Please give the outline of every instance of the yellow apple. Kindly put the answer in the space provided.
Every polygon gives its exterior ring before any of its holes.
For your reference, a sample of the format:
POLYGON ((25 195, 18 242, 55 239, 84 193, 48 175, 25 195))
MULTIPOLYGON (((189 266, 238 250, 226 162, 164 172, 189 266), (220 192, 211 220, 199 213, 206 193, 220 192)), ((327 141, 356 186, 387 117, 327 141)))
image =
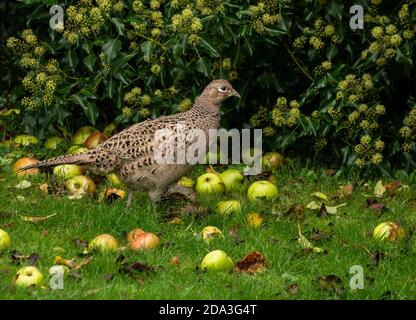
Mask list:
POLYGON ((9 234, 4 230, 0 229, 0 253, 4 251, 10 247, 11 243, 11 239, 9 234))
POLYGON ((249 201, 253 201, 261 199, 271 199, 275 198, 278 194, 278 190, 276 186, 270 182, 268 181, 258 181, 251 184, 249 188, 247 194, 249 201))
POLYGON ((117 241, 112 235, 108 234, 101 234, 94 238, 89 244, 89 249, 95 250, 96 248, 98 251, 105 252, 115 251, 117 250, 119 246, 117 241))
POLYGON ((228 200, 226 201, 219 201, 216 206, 216 212, 223 215, 227 215, 233 213, 240 213, 242 209, 241 203, 237 200, 228 200))
POLYGON ((223 238, 224 236, 220 229, 214 226, 208 226, 204 228, 203 229, 201 232, 202 237, 205 242, 208 242, 212 240, 216 237, 223 238))
POLYGON ((96 186, 93 180, 90 178, 86 176, 82 175, 78 175, 71 178, 66 181, 66 187, 71 194, 75 194, 80 192, 91 193, 95 193, 96 191, 96 186))
POLYGON ((19 270, 16 274, 13 279, 13 283, 17 286, 22 287, 34 286, 36 287, 41 285, 43 281, 43 276, 42 274, 36 267, 32 266, 28 266, 19 270))
POLYGON ((390 221, 389 221, 381 223, 377 226, 376 227, 373 232, 373 236, 376 240, 383 241, 391 241, 389 242, 399 241, 403 240, 406 236, 406 232, 404 228, 401 227, 398 223, 390 221))
POLYGON ((23 158, 18 159, 13 166, 12 171, 13 169, 13 173, 20 177, 31 175, 35 175, 39 173, 41 171, 37 168, 34 168, 22 171, 19 170, 23 168, 24 167, 39 162, 39 160, 32 158, 27 157, 23 157, 23 158))
POLYGON ((208 270, 206 271, 223 272, 232 272, 234 267, 234 264, 232 260, 224 251, 220 250, 216 250, 209 252, 203 259, 200 266, 200 267, 203 271, 208 270))
POLYGON ((221 179, 217 174, 211 173, 205 173, 197 178, 196 186, 196 190, 197 192, 202 194, 215 193, 222 193, 226 190, 224 184, 221 179))
POLYGON ((54 175, 59 178, 64 179, 70 179, 78 175, 82 175, 83 173, 83 169, 79 165, 71 164, 66 164, 62 165, 59 165, 54 167, 53 172, 54 175))

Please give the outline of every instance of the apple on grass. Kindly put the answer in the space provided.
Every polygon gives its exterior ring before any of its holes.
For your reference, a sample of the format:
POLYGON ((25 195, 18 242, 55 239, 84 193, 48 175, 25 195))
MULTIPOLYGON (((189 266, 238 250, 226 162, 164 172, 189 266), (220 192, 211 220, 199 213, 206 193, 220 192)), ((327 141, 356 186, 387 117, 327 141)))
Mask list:
POLYGON ((82 175, 78 175, 66 181, 66 187, 71 194, 88 193, 95 193, 96 191, 96 186, 93 180, 90 178, 86 176, 82 175))
POLYGON ((197 178, 196 186, 196 190, 197 192, 202 194, 215 193, 222 193, 226 190, 224 184, 221 179, 217 174, 213 173, 205 173, 197 178))
POLYGON ((221 179, 224 184, 227 191, 240 190, 243 188, 244 177, 243 173, 239 170, 235 169, 230 169, 221 173, 220 176, 221 179))
POLYGON ((268 181, 257 181, 252 184, 249 188, 247 194, 249 201, 253 201, 265 198, 266 199, 270 199, 268 200, 275 198, 278 194, 278 190, 276 186, 270 182, 268 181))
POLYGON ((143 233, 139 234, 131 241, 129 243, 130 248, 134 251, 140 251, 138 250, 146 251, 151 250, 157 248, 160 244, 160 239, 153 233, 149 232, 145 232, 143 233))
POLYGON ((109 138, 108 137, 108 136, 99 131, 94 131, 96 132, 91 133, 88 137, 84 142, 83 145, 89 149, 95 148, 109 138))
POLYGON ((9 234, 4 230, 0 229, 0 253, 6 250, 10 247, 11 243, 11 239, 9 234))
POLYGON ((41 172, 38 168, 34 168, 22 171, 20 171, 20 169, 26 166, 39 162, 39 160, 32 158, 27 157, 23 157, 23 158, 18 159, 13 166, 12 170, 17 176, 21 177, 29 175, 35 175, 39 173, 41 172))
POLYGON ((75 145, 71 146, 66 152, 68 154, 76 154, 80 153, 87 152, 89 149, 83 146, 75 145))
POLYGON ((74 135, 72 141, 75 145, 82 145, 85 141, 85 140, 94 132, 98 130, 91 126, 83 126, 85 127, 81 127, 74 135))
POLYGON ((212 240, 217 237, 220 238, 224 238, 224 236, 220 229, 214 226, 208 226, 204 228, 203 229, 201 232, 202 237, 205 242, 208 242, 212 240))
POLYGON ((232 213, 240 213, 242 209, 241 203, 237 200, 227 200, 225 201, 219 201, 216 206, 216 212, 222 215, 228 215, 232 213))
POLYGON ((33 266, 28 266, 19 270, 16 274, 13 279, 13 284, 20 287, 26 287, 33 286, 37 287, 41 285, 43 281, 43 276, 41 272, 35 267, 33 266))
POLYGON ((389 221, 381 223, 382 224, 377 225, 373 232, 373 236, 376 240, 381 241, 387 241, 391 242, 400 241, 402 240, 406 237, 406 233, 405 229, 401 227, 398 223, 390 221, 389 221))
POLYGON ((36 144, 39 142, 38 138, 32 135, 22 134, 24 135, 19 135, 14 138, 13 141, 14 143, 24 145, 22 146, 27 146, 31 144, 36 144))
POLYGON ((57 146, 65 141, 62 137, 55 136, 47 139, 44 144, 45 148, 55 150, 53 149, 57 149, 57 146))
POLYGON ((89 249, 93 250, 97 250, 101 252, 110 252, 115 251, 117 250, 119 246, 117 241, 112 235, 108 234, 101 234, 94 238, 89 244, 89 249))
POLYGON ((54 175, 59 178, 67 180, 79 175, 83 175, 83 169, 79 165, 71 164, 66 164, 62 165, 58 165, 54 167, 53 172, 54 175))
POLYGON ((140 235, 145 233, 146 232, 142 229, 140 228, 136 228, 134 229, 128 233, 127 238, 128 242, 132 242, 135 239, 140 235))
POLYGON ((284 162, 284 156, 277 152, 267 152, 262 158, 262 165, 267 169, 276 169, 282 166, 284 162))
POLYGON ((234 268, 234 264, 232 260, 224 251, 220 250, 216 250, 209 252, 203 259, 200 266, 201 270, 205 271, 224 272, 232 272, 233 268, 234 268))

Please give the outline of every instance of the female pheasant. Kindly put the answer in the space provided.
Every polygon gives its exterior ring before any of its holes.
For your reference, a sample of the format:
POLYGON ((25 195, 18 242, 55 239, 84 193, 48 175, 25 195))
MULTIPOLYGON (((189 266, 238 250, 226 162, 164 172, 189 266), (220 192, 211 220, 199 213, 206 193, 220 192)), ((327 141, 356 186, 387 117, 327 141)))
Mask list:
POLYGON ((190 110, 173 115, 165 116, 135 124, 113 136, 97 147, 87 152, 73 155, 65 155, 39 162, 25 167, 20 170, 27 170, 33 168, 42 168, 65 164, 76 164, 85 166, 90 171, 101 174, 115 173, 119 178, 129 189, 127 206, 130 206, 134 191, 147 191, 153 203, 159 201, 163 195, 168 195, 174 192, 189 194, 190 190, 176 185, 176 182, 192 168, 192 164, 186 162, 181 164, 159 164, 154 155, 157 142, 155 138, 156 131, 166 129, 171 130, 174 142, 178 141, 178 123, 184 124, 187 130, 192 129, 199 129, 204 132, 208 141, 210 129, 218 129, 220 121, 220 106, 223 101, 232 96, 241 97, 228 81, 220 79, 213 81, 205 87, 202 93, 195 101, 193 106, 190 110))

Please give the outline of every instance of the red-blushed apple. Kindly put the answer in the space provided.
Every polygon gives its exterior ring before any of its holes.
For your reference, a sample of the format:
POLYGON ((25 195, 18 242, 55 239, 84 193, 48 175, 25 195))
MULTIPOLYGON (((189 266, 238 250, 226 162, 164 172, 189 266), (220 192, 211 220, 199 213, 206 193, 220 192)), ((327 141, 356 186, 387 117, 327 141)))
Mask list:
POLYGON ((4 252, 6 250, 10 247, 11 243, 11 239, 10 235, 5 231, 6 230, 0 229, 0 253, 4 252))
POLYGON ((117 128, 117 124, 113 122, 109 124, 103 129, 103 132, 106 136, 110 137, 111 136, 115 133, 117 128))
POLYGON ((14 143, 19 144, 25 146, 27 146, 31 144, 37 144, 39 141, 40 140, 36 137, 32 135, 28 135, 24 134, 23 135, 19 135, 14 138, 13 141, 14 143))
POLYGON ((66 181, 66 187, 68 191, 72 194, 77 194, 81 192, 88 193, 95 193, 96 191, 96 186, 93 180, 90 178, 86 176, 82 175, 78 175, 71 178, 66 181))
POLYGON ((32 266, 28 266, 19 270, 16 274, 13 279, 13 284, 16 286, 23 287, 27 287, 32 286, 37 287, 41 285, 43 281, 43 276, 42 274, 36 267, 32 266))
POLYGON ((227 191, 241 190, 243 187, 244 177, 243 173, 239 170, 235 169, 230 169, 225 171, 220 174, 220 177, 224 184, 227 191))
POLYGON ((226 200, 224 201, 219 201, 216 206, 216 212, 222 215, 228 215, 232 213, 240 213, 242 209, 241 203, 237 200, 226 200))
POLYGON ((85 127, 81 127, 74 135, 72 141, 75 145, 82 145, 85 141, 85 140, 94 132, 98 130, 91 126, 83 126, 85 127))
POLYGON ((201 235, 202 237, 205 242, 209 242, 215 238, 224 238, 224 236, 220 229, 214 226, 207 226, 206 228, 205 226, 201 232, 201 235))
POLYGON ((108 234, 101 234, 94 238, 89 244, 89 249, 93 250, 97 250, 101 252, 112 252, 117 250, 119 246, 117 241, 112 235, 108 234))
POLYGON ((206 271, 222 272, 226 272, 228 273, 232 272, 234 268, 234 264, 232 260, 224 251, 220 250, 215 250, 210 252, 203 258, 203 259, 200 266, 201 270, 206 271))
POLYGON ((213 173, 205 173, 197 178, 196 186, 196 190, 197 192, 202 194, 215 193, 222 193, 226 190, 224 184, 221 179, 217 174, 213 173))
POLYGON ((136 228, 134 229, 128 233, 127 238, 128 242, 132 242, 135 239, 140 235, 145 233, 146 232, 142 229, 140 228, 136 228))
POLYGON ((80 153, 87 152, 89 149, 83 146, 75 145, 71 146, 66 152, 68 154, 76 154, 80 153))
POLYGON ((160 240, 155 234, 148 232, 146 232, 139 235, 135 238, 129 243, 130 248, 134 251, 138 251, 141 250, 146 251, 151 250, 157 248, 160 244, 160 240))
POLYGON ((84 141, 83 145, 89 149, 95 148, 109 138, 106 135, 99 131, 97 131, 92 133, 88 136, 88 138, 84 141))
POLYGON ((253 201, 261 199, 270 199, 268 200, 275 198, 278 194, 278 190, 276 186, 270 182, 268 181, 259 181, 252 183, 249 188, 247 194, 249 201, 253 201))
POLYGON ((390 221, 388 221, 380 224, 376 226, 373 232, 373 236, 376 240, 381 241, 387 241, 391 242, 400 241, 406 238, 406 233, 405 229, 401 227, 398 223, 390 221))
POLYGON ((44 144, 45 148, 55 150, 53 149, 57 149, 57 146, 65 141, 64 138, 56 136, 55 136, 47 139, 44 144))
POLYGON ((282 166, 284 162, 284 156, 277 152, 269 152, 262 156, 262 164, 265 169, 276 169, 282 166))
POLYGON ((22 171, 20 169, 26 166, 39 162, 39 160, 32 158, 27 157, 23 157, 23 158, 18 159, 13 166, 12 170, 14 174, 18 175, 16 176, 22 177, 30 175, 35 175, 40 173, 40 171, 38 168, 34 168, 22 171))
POLYGON ((70 179, 78 175, 82 175, 83 173, 83 169, 79 165, 71 164, 66 164, 62 165, 59 165, 55 166, 53 170, 53 174, 57 177, 61 179, 66 179, 64 180, 70 179))

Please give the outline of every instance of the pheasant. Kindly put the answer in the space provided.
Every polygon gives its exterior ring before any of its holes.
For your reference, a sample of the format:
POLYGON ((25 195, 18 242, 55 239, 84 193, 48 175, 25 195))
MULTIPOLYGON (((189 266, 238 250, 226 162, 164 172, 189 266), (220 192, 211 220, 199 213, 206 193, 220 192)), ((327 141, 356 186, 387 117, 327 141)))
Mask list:
POLYGON ((205 133, 207 144, 210 129, 218 129, 220 122, 220 106, 223 101, 232 96, 241 97, 228 81, 220 79, 213 81, 206 86, 202 93, 195 101, 193 106, 190 110, 176 114, 170 115, 148 120, 135 124, 113 136, 95 148, 81 154, 59 156, 24 167, 20 170, 27 170, 33 168, 44 168, 64 164, 76 164, 84 166, 93 173, 102 174, 115 173, 129 190, 127 204, 128 208, 133 200, 133 191, 147 191, 152 202, 158 202, 164 196, 168 196, 175 192, 189 195, 192 191, 185 187, 177 185, 176 182, 192 168, 193 164, 186 162, 181 164, 173 163, 160 164, 155 158, 154 153, 157 143, 154 136, 158 130, 169 129, 173 134, 173 141, 177 143, 178 123, 184 124, 187 130, 192 129, 200 129, 205 133))

